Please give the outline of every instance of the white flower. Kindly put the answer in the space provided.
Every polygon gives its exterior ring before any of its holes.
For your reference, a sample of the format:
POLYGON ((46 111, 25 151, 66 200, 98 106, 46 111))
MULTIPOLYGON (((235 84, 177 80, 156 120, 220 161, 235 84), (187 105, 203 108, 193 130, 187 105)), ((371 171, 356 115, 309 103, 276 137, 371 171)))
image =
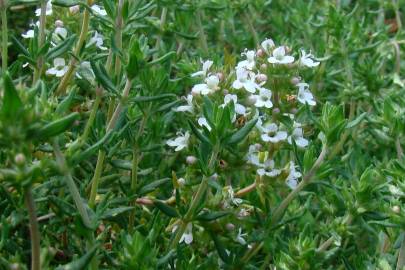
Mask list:
POLYGON ((289 144, 292 144, 292 140, 294 140, 297 146, 303 148, 305 148, 308 144, 308 140, 303 137, 303 129, 301 128, 301 124, 295 122, 294 125, 295 127, 291 136, 288 137, 288 140, 289 144))
POLYGON ((262 108, 260 107, 272 108, 273 106, 271 99, 272 95, 272 92, 268 89, 264 88, 260 88, 259 91, 259 95, 253 95, 253 96, 255 99, 255 107, 262 108))
POLYGON ((98 5, 95 4, 91 6, 92 11, 96 13, 101 16, 103 16, 107 15, 107 14, 106 10, 98 5))
POLYGON ((261 44, 261 46, 267 54, 270 54, 271 53, 271 49, 274 47, 275 47, 275 45, 272 39, 265 39, 261 44))
POLYGON ((89 61, 84 61, 82 62, 81 62, 76 72, 76 76, 80 79, 84 79, 83 78, 89 81, 90 82, 94 82, 95 78, 95 75, 91 67, 91 65, 89 61))
POLYGON ((190 75, 192 76, 190 77, 201 76, 201 74, 204 78, 206 77, 209 70, 213 63, 213 61, 209 60, 202 62, 201 60, 202 64, 202 70, 194 73, 190 75))
POLYGON ((304 50, 301 50, 301 55, 302 53, 300 60, 301 65, 306 66, 312 68, 310 67, 315 67, 319 65, 320 63, 313 60, 314 56, 311 54, 306 54, 304 50))
POLYGON ((34 38, 35 34, 35 31, 31 29, 29 30, 25 33, 22 34, 22 37, 26 39, 34 38))
POLYGON ((292 189, 295 189, 298 183, 298 178, 300 178, 302 176, 300 172, 296 171, 295 168, 296 167, 294 161, 290 161, 289 170, 289 174, 286 180, 286 184, 292 189))
POLYGON ((279 170, 274 168, 275 164, 273 160, 267 158, 267 153, 263 152, 259 152, 259 151, 255 145, 251 145, 249 148, 248 154, 247 156, 248 162, 258 167, 257 172, 257 174, 261 176, 266 175, 270 177, 274 177, 280 174, 282 172, 279 170), (260 156, 264 154, 263 158, 262 162, 260 156))
POLYGON ((104 41, 103 40, 103 36, 96 31, 95 31, 94 35, 90 40, 88 46, 90 46, 94 44, 100 49, 103 50, 107 50, 107 48, 103 46, 104 41))
POLYGON ((208 131, 212 131, 210 130, 212 129, 207 120, 205 117, 199 117, 198 121, 197 121, 198 123, 201 127, 205 126, 208 130, 208 131))
POLYGON ((199 84, 195 85, 192 89, 192 93, 196 94, 200 94, 205 95, 212 93, 220 88, 218 87, 219 83, 219 79, 218 76, 214 75, 212 75, 205 79, 205 83, 203 84, 199 84))
MULTIPOLYGON (((235 109, 235 113, 241 115, 245 115, 246 113, 246 108, 242 105, 237 102, 237 95, 231 94, 226 94, 224 98, 224 103, 220 106, 225 107, 229 102, 233 102, 234 104, 235 109)), ((236 115, 234 115, 234 117, 233 121, 237 120, 236 119, 236 115)))
POLYGON ((232 87, 236 89, 240 89, 243 88, 247 91, 251 93, 255 93, 257 88, 259 88, 259 87, 255 82, 255 75, 253 72, 249 71, 244 68, 236 68, 236 80, 233 82, 232 87))
POLYGON ((245 56, 246 56, 247 59, 242 61, 237 64, 237 68, 244 68, 248 70, 252 70, 255 66, 255 51, 251 50, 247 51, 246 49, 246 51, 241 54, 245 56))
POLYGON ((294 57, 292 56, 284 55, 286 54, 284 45, 273 50, 272 56, 268 58, 268 62, 274 64, 286 64, 293 63, 294 61, 294 57))
POLYGON ((179 112, 183 112, 187 111, 191 113, 193 113, 194 109, 193 102, 192 104, 193 96, 190 94, 186 96, 187 105, 183 105, 178 107, 174 109, 174 111, 179 112))
MULTIPOLYGON (((192 223, 188 223, 185 231, 181 237, 179 241, 179 243, 181 243, 183 242, 188 245, 192 243, 193 239, 192 230, 192 223)), ((174 233, 178 228, 177 224, 176 226, 173 227, 172 233, 174 233)))
MULTIPOLYGON (((22 37, 26 39, 34 38, 35 36, 35 30, 33 29, 28 30, 25 34, 24 32, 22 35, 22 37)), ((31 27, 35 28, 36 25, 39 29, 40 23, 38 20, 35 24, 33 23, 30 24, 31 27)))
POLYGON ((68 68, 66 65, 65 60, 62 58, 55 58, 53 61, 54 67, 51 68, 46 71, 46 74, 50 75, 54 75, 57 77, 61 77, 67 72, 68 68))
POLYGON ((186 131, 184 135, 180 132, 177 133, 178 137, 174 138, 176 139, 170 139, 165 143, 171 147, 175 147, 175 151, 180 151, 185 148, 187 147, 190 135, 188 131, 186 131))
MULTIPOLYGON (((227 200, 234 205, 237 206, 243 202, 243 200, 239 198, 235 198, 234 190, 233 189, 231 185, 225 187, 227 200)), ((228 206, 230 205, 225 205, 228 206)))
MULTIPOLYGON (((46 10, 45 15, 47 16, 52 14, 52 5, 51 1, 48 1, 46 6, 46 10)), ((35 13, 37 17, 41 16, 41 8, 39 8, 35 10, 35 13)))
POLYGON ((242 228, 239 228, 238 233, 238 235, 236 237, 236 241, 240 243, 242 245, 246 245, 247 242, 246 241, 244 238, 246 235, 247 237, 247 233, 242 233, 242 228))
MULTIPOLYGON (((52 40, 54 43, 58 43, 62 41, 66 38, 68 33, 66 29, 64 27, 60 26, 59 26, 57 27, 56 27, 53 34, 52 35, 52 40)), ((55 45, 57 44, 52 44, 55 45)))
POLYGON ((286 133, 288 132, 279 130, 279 127, 274 123, 265 123, 260 128, 263 134, 261 135, 261 139, 265 142, 277 143, 286 139, 288 134, 286 133))
POLYGON ((309 85, 306 83, 298 83, 297 85, 299 88, 297 98, 300 103, 305 104, 312 106, 316 105, 316 102, 312 94, 309 90, 309 85))

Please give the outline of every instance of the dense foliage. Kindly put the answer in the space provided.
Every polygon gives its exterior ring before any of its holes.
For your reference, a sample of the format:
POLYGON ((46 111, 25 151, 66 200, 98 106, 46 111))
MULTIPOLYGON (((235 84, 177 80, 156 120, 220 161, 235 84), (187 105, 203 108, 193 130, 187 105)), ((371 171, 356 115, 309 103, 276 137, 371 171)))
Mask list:
POLYGON ((404 22, 405 0, 320 1, 295 0, 273 1, 222 0, 186 1, 162 0, 0 0, 2 28, 0 103, 0 269, 382 269, 405 270, 405 99, 404 22))

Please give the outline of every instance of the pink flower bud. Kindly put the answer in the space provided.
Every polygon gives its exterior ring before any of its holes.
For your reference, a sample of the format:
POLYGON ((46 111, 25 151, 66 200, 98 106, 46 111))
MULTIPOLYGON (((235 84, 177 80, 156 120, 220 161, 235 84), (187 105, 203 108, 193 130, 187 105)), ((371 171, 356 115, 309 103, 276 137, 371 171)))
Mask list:
POLYGON ((298 112, 297 108, 292 108, 291 111, 292 114, 296 114, 298 112))
POLYGON ((225 95, 229 94, 229 91, 226 89, 223 90, 223 95, 225 95))
POLYGON ((25 163, 26 159, 24 154, 20 153, 16 155, 15 158, 15 163, 19 166, 23 165, 25 163))
POLYGON ((186 158, 186 162, 188 165, 192 165, 196 163, 197 162, 197 158, 194 156, 187 156, 186 158))
POLYGON ((262 145, 258 143, 257 143, 254 145, 256 150, 260 151, 262 149, 262 145))
POLYGON ((274 113, 272 114, 279 114, 280 113, 280 109, 278 108, 273 108, 272 112, 274 113))
POLYGON ((267 79, 267 75, 260 73, 262 74, 258 74, 256 77, 259 82, 263 82, 267 81, 268 77, 267 79))
POLYGON ((259 57, 260 58, 264 56, 265 55, 265 51, 264 53, 263 49, 258 49, 256 54, 258 58, 259 57))
POLYGON ((298 77, 293 77, 290 82, 294 85, 298 85, 296 84, 300 83, 300 78, 298 77))
POLYGON ((223 81, 224 79, 224 74, 221 72, 219 72, 215 75, 218 77, 219 81, 223 81))
POLYGON ((226 229, 229 231, 231 231, 235 229, 235 225, 231 223, 227 223, 226 225, 226 229))
POLYGON ((74 5, 76 6, 71 6, 69 9, 70 13, 73 14, 77 14, 80 10, 80 9, 79 5, 74 5))
POLYGON ((59 20, 56 20, 55 22, 55 26, 58 27, 63 27, 64 25, 63 21, 59 20))

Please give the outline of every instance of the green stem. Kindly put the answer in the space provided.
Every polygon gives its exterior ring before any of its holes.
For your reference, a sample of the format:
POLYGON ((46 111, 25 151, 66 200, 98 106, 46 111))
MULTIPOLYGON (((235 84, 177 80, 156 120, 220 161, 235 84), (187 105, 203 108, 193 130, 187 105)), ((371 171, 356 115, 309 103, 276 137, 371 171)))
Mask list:
POLYGON ((60 150, 59 145, 57 139, 54 139, 53 146, 56 159, 58 165, 60 169, 63 174, 67 185, 75 203, 83 222, 86 227, 91 228, 91 221, 88 214, 84 202, 83 204, 83 199, 81 197, 78 189, 67 166, 66 161, 61 151, 60 150))
POLYGON ((271 225, 273 225, 277 224, 282 217, 286 209, 289 205, 292 200, 297 197, 299 193, 312 179, 316 172, 323 162, 326 156, 327 150, 326 144, 324 144, 321 152, 311 169, 304 175, 303 180, 299 183, 295 189, 291 191, 288 195, 281 203, 274 212, 272 219, 271 225))
MULTIPOLYGON (((90 19, 90 11, 87 9, 85 9, 82 22, 81 31, 78 42, 76 44, 73 54, 69 63, 68 69, 57 88, 56 93, 57 95, 64 94, 69 83, 74 73, 76 66, 77 61, 76 56, 77 58, 85 41, 87 37, 90 19)), ((91 0, 87 0, 87 5, 91 5, 93 1, 91 0)))
POLYGON ((0 0, 1 4, 1 10, 2 30, 2 68, 3 72, 7 70, 8 64, 8 35, 7 16, 7 0, 0 0))
POLYGON ((204 30, 201 19, 202 16, 200 11, 197 11, 196 14, 196 19, 199 31, 200 40, 201 46, 205 54, 206 53, 207 55, 208 51, 208 48, 206 36, 204 30))
MULTIPOLYGON (((398 255, 397 265, 396 266, 396 270, 403 270, 405 265, 405 235, 404 236, 401 245, 398 255)), ((401 232, 405 234, 405 232, 401 232)))
MULTIPOLYGON (((177 245, 181 237, 184 233, 187 227, 187 224, 192 220, 195 210, 198 206, 198 204, 201 200, 208 186, 208 181, 209 177, 205 176, 204 176, 192 201, 188 210, 185 215, 181 221, 180 227, 176 230, 176 233, 171 243, 170 242, 169 250, 170 250, 174 249, 177 245)), ((208 166, 208 170, 213 169, 219 152, 219 147, 215 146, 213 150, 208 166)))
POLYGON ((39 270, 41 269, 40 258, 40 234, 39 229, 36 212, 35 202, 33 198, 31 186, 25 189, 25 203, 28 210, 29 217, 31 245, 31 269, 34 270, 39 270))
POLYGON ((92 107, 92 109, 89 118, 87 122, 83 133, 80 139, 83 144, 87 139, 89 135, 91 128, 94 122, 95 117, 100 103, 101 101, 101 97, 102 97, 101 93, 97 93, 100 91, 101 91, 101 88, 99 88, 95 91, 97 92, 96 98, 92 107))
MULTIPOLYGON (((167 12, 167 7, 163 7, 162 10, 160 21, 160 29, 163 33, 165 22, 166 22, 167 12)), ((160 46, 160 44, 162 36, 160 33, 157 37, 155 47, 156 53, 154 55, 154 60, 157 59, 158 55, 159 55, 158 53, 160 46)))
MULTIPOLYGON (((117 49, 120 50, 122 49, 122 35, 123 23, 122 12, 124 1, 125 0, 119 0, 117 9, 116 26, 115 24, 116 30, 115 41, 117 49)), ((115 63, 115 75, 118 77, 121 71, 121 61, 120 57, 116 54, 115 63)))
POLYGON ((105 151, 103 150, 99 150, 98 155, 96 166, 93 178, 91 182, 91 190, 90 194, 89 203, 90 208, 93 208, 95 205, 98 187, 100 180, 103 168, 104 162, 106 155, 105 151))
MULTIPOLYGON (((41 8, 40 20, 38 44, 38 47, 41 49, 45 42, 45 36, 46 18, 46 14, 47 0, 42 0, 41 3, 40 10, 41 8)), ((41 76, 44 62, 44 58, 42 54, 38 59, 36 68, 35 68, 33 80, 33 84, 35 84, 40 77, 41 76)))
POLYGON ((243 16, 245 17, 246 22, 253 37, 255 44, 256 45, 260 44, 260 43, 257 32, 256 31, 254 27, 253 23, 251 19, 251 13, 249 10, 249 14, 245 12, 244 12, 243 16))
MULTIPOLYGON (((91 184, 91 192, 90 194, 89 205, 91 208, 95 206, 95 202, 98 188, 106 154, 104 150, 100 150, 98 154, 97 162, 95 172, 91 184)), ((107 126, 106 132, 111 131, 115 126, 119 116, 123 108, 125 101, 127 98, 132 85, 131 79, 127 79, 126 83, 121 99, 114 112, 107 126)))
MULTIPOLYGON (((134 145, 133 148, 132 166, 131 169, 131 190, 134 195, 136 192, 137 185, 138 179, 138 163, 139 161, 137 147, 138 146, 134 145)), ((132 232, 132 228, 134 227, 135 221, 135 208, 131 213, 129 219, 129 231, 132 232)), ((133 200, 131 203, 132 207, 136 205, 136 200, 133 200)))

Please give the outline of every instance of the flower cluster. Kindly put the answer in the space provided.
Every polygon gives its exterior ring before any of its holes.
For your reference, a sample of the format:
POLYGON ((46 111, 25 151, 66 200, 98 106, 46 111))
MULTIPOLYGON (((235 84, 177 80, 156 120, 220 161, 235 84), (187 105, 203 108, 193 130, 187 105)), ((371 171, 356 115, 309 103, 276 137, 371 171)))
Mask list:
MULTIPOLYGON (((276 46, 272 39, 265 39, 257 50, 245 50, 241 55, 243 59, 237 63, 230 73, 225 75, 222 70, 215 70, 213 60, 200 61, 203 68, 190 76, 201 78, 202 82, 194 85, 188 95, 184 98, 188 103, 173 109, 179 113, 185 113, 196 121, 199 127, 211 132, 213 128, 204 115, 202 101, 204 96, 216 102, 221 109, 232 103, 233 109, 232 122, 235 128, 241 128, 242 119, 257 118, 255 128, 247 140, 250 145, 245 155, 247 164, 251 167, 258 177, 274 179, 279 178, 283 180, 289 188, 294 189, 298 184, 301 174, 298 170, 294 160, 287 161, 277 160, 277 150, 285 146, 295 145, 299 148, 306 148, 310 142, 304 136, 305 125, 299 122, 295 114, 299 106, 315 106, 316 102, 308 84, 301 80, 297 73, 304 68, 313 68, 319 65, 312 54, 308 54, 302 49, 298 61, 287 46, 276 46)), ((174 151, 186 151, 190 141, 190 133, 178 132, 178 137, 168 140, 167 145, 174 148, 174 151)), ((236 198, 232 186, 225 186, 223 207, 227 208, 238 207, 242 206, 242 199, 236 198)))

